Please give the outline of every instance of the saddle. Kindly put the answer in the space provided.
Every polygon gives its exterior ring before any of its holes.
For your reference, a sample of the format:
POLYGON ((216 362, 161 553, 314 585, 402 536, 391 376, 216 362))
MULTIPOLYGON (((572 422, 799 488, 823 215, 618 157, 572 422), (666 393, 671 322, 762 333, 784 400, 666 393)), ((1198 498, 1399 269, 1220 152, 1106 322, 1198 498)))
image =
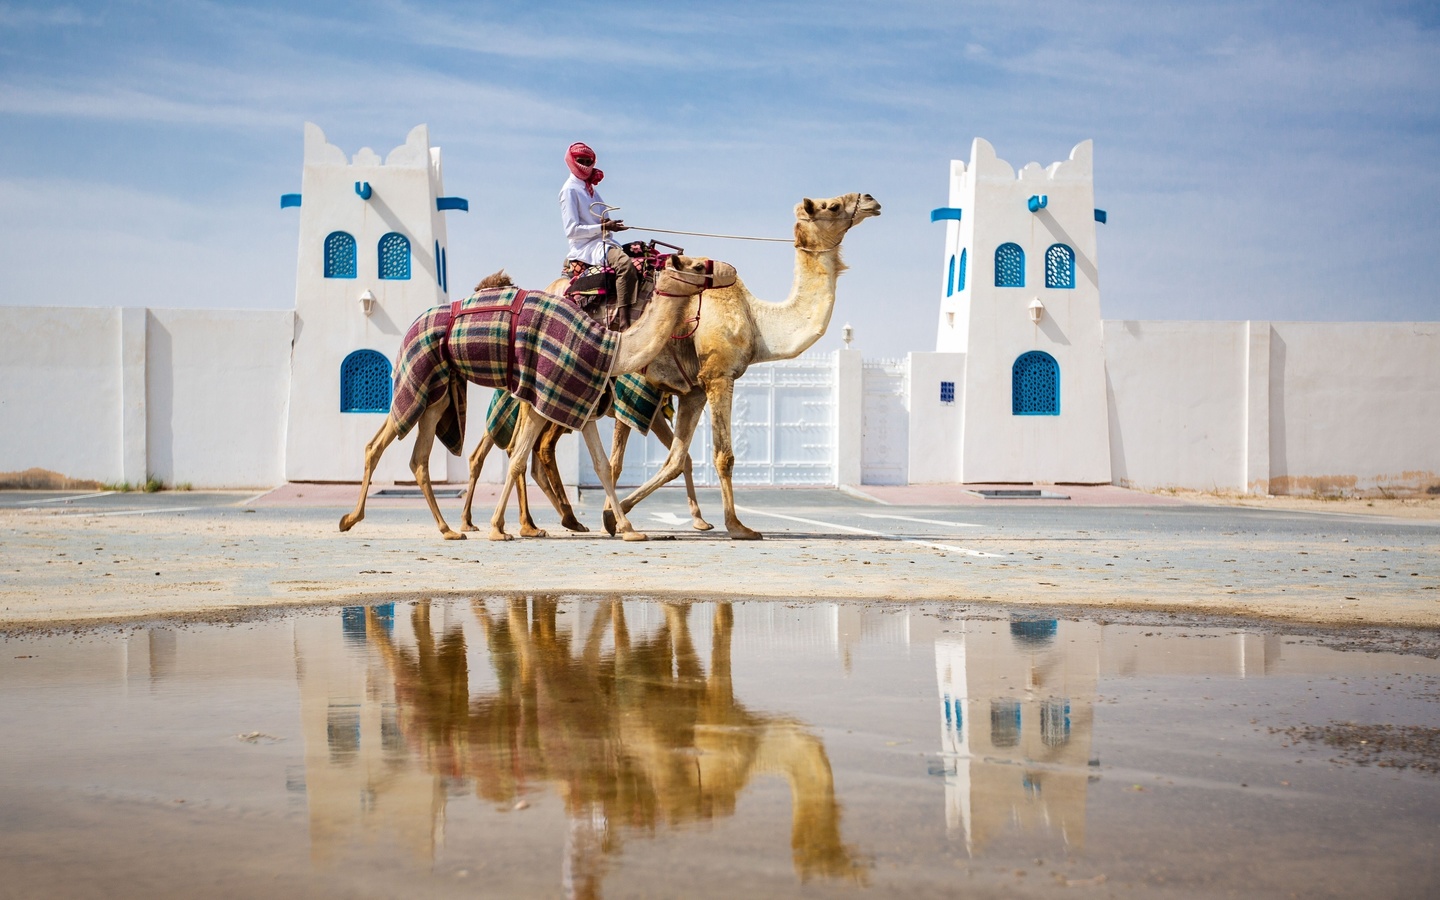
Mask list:
POLYGON ((640 277, 640 284, 634 304, 628 308, 618 303, 617 277, 613 268, 607 265, 587 265, 577 260, 566 260, 563 272, 571 278, 563 295, 593 319, 613 331, 623 331, 639 318, 653 296, 656 283, 656 274, 670 254, 657 251, 657 245, 666 247, 678 254, 683 253, 683 249, 656 241, 633 241, 621 247, 631 259, 640 277))

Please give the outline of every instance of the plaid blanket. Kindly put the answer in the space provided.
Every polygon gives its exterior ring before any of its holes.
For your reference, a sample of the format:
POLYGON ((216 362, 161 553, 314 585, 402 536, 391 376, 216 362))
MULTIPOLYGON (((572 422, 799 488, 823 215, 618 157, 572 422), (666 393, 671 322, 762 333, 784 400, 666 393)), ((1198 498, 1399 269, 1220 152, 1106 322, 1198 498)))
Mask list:
POLYGON ((614 406, 616 418, 624 421, 643 435, 648 435, 651 422, 661 401, 661 392, 637 372, 618 376, 613 383, 614 406))
POLYGON ((466 418, 464 380, 509 391, 531 405, 542 417, 576 430, 600 407, 618 348, 619 334, 609 332, 565 300, 538 292, 527 293, 512 314, 518 291, 514 288, 482 290, 464 300, 428 311, 413 323, 405 337, 397 366, 391 414, 403 439, 442 390, 451 390, 451 404, 437 427, 437 435, 454 454, 461 456, 466 418))
POLYGON ((521 404, 513 395, 505 391, 495 391, 486 414, 486 430, 495 443, 501 450, 508 449, 518 423, 518 418, 521 404))

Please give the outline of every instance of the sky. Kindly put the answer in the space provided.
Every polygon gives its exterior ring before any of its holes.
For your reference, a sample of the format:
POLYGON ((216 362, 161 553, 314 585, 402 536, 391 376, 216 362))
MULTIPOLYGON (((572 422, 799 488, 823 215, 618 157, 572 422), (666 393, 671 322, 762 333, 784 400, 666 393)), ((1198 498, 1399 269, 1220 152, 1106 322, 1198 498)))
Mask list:
MULTIPOLYGON (((634 226, 786 238, 799 199, 871 192, 885 211, 849 233, 832 327, 815 349, 835 349, 847 321, 867 358, 933 349, 944 274, 943 226, 929 222, 929 210, 947 205, 949 159, 968 160, 974 137, 985 137, 1013 167, 1065 159, 1076 142, 1095 140, 1095 204, 1110 214, 1097 239, 1104 319, 1440 320, 1440 99, 1440 5, 1432 2, 1003 2, 650 2, 294 2, 205 0, 81 3, 0 0, 0 304, 277 309, 293 307, 298 218, 278 197, 300 190, 304 122, 315 122, 348 156, 367 146, 384 156, 422 122, 443 154, 446 194, 468 198, 470 212, 448 212, 450 281, 464 287, 503 265, 526 287, 549 283, 566 251, 556 204, 568 143, 582 139, 597 150, 604 197, 634 226)), ((757 297, 781 301, 789 290, 794 250, 782 244, 682 238, 687 252, 731 261, 757 297)))

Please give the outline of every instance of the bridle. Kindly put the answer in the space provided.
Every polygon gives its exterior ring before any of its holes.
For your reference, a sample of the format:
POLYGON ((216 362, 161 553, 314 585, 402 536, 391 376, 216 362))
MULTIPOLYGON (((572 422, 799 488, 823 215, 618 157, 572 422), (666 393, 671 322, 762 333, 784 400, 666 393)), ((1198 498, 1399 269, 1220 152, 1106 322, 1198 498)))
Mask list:
POLYGON ((692 324, 690 331, 682 335, 672 334, 671 339, 677 341, 692 337, 698 328, 703 302, 704 291, 714 288, 714 265, 713 260, 707 258, 704 262, 705 268, 705 274, 701 280, 693 281, 688 277, 695 273, 683 272, 677 269, 668 270, 665 274, 677 279, 683 283, 695 286, 702 286, 700 291, 695 294, 681 294, 659 290, 658 283, 654 295, 658 296, 681 297, 695 296, 697 300, 697 306, 696 315, 684 321, 692 324))

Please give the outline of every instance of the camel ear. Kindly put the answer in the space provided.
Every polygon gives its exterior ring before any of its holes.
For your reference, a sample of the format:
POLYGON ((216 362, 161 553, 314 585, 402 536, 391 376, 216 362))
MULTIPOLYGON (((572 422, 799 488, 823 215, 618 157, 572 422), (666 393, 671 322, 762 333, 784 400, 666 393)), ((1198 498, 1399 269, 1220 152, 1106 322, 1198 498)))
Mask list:
POLYGON ((816 208, 814 201, 810 198, 803 198, 802 205, 807 215, 813 215, 816 208))

